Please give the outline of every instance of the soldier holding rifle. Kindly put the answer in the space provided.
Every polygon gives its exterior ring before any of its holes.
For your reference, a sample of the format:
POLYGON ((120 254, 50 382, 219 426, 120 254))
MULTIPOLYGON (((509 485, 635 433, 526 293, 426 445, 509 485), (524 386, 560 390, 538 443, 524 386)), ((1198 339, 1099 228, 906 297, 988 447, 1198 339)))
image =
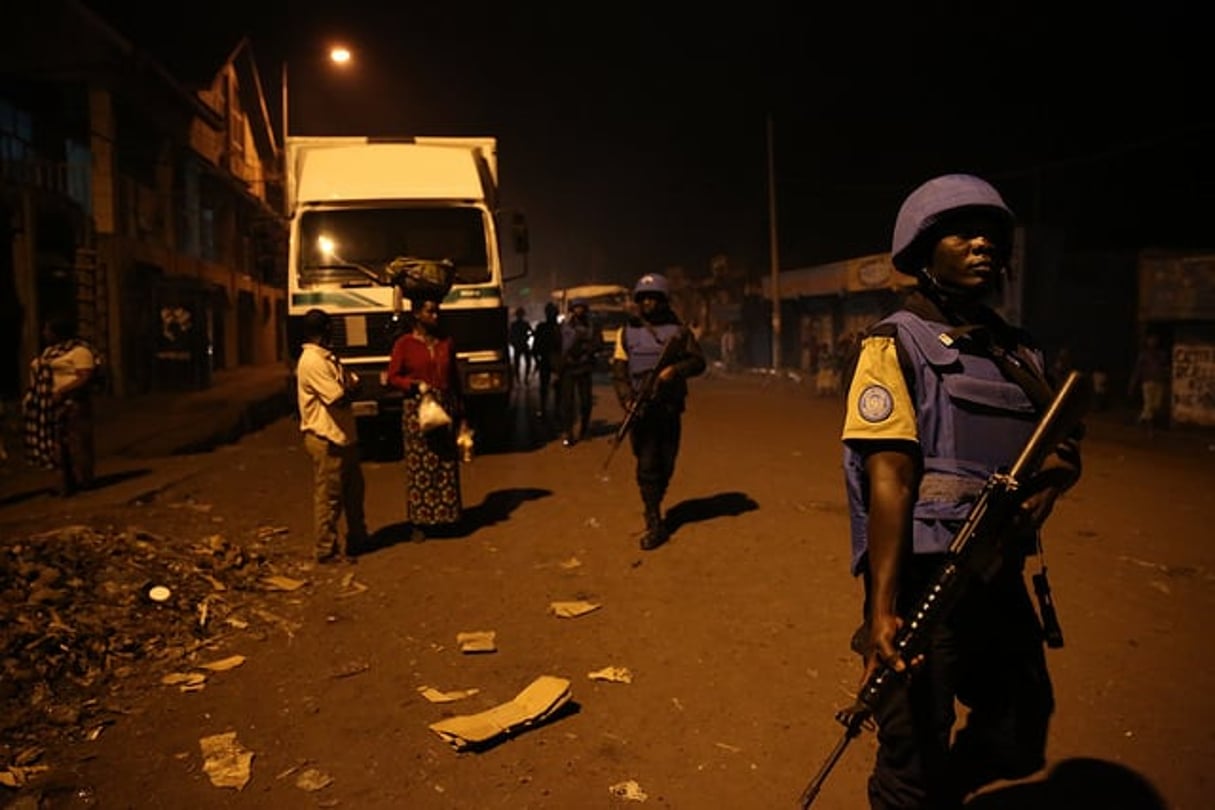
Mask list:
POLYGON ((613 384, 622 407, 634 416, 630 432, 633 451, 637 460, 636 477, 644 507, 645 530, 639 543, 643 550, 655 549, 667 539, 667 530, 663 523, 661 505, 674 470, 680 444, 681 422, 687 395, 687 378, 701 374, 706 366, 703 351, 693 335, 680 321, 669 305, 667 278, 658 274, 646 274, 636 284, 632 295, 640 313, 620 330, 612 362, 613 384))
POLYGON ((985 302, 1008 274, 1014 221, 1012 212, 993 186, 972 175, 944 175, 921 185, 904 200, 895 223, 891 258, 896 268, 920 281, 900 310, 876 324, 866 335, 850 383, 843 436, 852 539, 852 570, 865 584, 864 622, 853 643, 865 657, 866 679, 881 665, 911 676, 897 682, 874 712, 880 748, 867 791, 872 809, 960 807, 965 795, 995 779, 1025 777, 1042 767, 1053 696, 1043 648, 1044 631, 1023 580, 1025 558, 1038 549, 1038 530, 1060 494, 1074 484, 1081 472, 1076 434, 1048 454, 1030 481, 1003 555, 965 590, 943 619, 933 625, 913 661, 901 660, 894 645, 903 620, 916 606, 941 567, 954 537, 989 477, 1013 464, 1052 396, 1052 383, 1045 376, 1042 355, 1023 331, 1004 322, 985 302), (967 724, 952 738, 956 698, 970 709, 967 724))

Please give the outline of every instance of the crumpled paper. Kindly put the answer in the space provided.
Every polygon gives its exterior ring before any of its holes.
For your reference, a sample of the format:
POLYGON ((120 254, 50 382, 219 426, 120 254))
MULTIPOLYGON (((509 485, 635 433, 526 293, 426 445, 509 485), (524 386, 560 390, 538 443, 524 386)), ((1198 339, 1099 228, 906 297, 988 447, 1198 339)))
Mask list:
POLYGON ((200 738, 199 742, 204 761, 203 769, 215 787, 231 787, 241 791, 251 778, 251 763, 254 756, 253 752, 243 747, 237 740, 235 731, 200 738))
POLYGON ((550 603, 550 610, 555 616, 563 618, 571 618, 581 616, 594 611, 600 608, 600 604, 580 600, 578 601, 555 601, 550 603))

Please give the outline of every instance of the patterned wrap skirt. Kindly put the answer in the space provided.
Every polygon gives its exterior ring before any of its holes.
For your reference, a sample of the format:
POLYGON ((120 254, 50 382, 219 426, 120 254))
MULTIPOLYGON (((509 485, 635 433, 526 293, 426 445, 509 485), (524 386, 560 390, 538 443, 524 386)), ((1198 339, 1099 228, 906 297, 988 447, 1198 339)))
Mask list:
MULTIPOLYGON (((408 520, 415 526, 448 525, 458 523, 462 514, 462 503, 460 485, 460 462, 456 442, 456 425, 439 428, 424 434, 420 429, 418 419, 419 397, 408 397, 404 402, 402 431, 406 478, 408 520)), ((444 395, 440 401, 447 412, 452 413, 451 401, 444 395)))

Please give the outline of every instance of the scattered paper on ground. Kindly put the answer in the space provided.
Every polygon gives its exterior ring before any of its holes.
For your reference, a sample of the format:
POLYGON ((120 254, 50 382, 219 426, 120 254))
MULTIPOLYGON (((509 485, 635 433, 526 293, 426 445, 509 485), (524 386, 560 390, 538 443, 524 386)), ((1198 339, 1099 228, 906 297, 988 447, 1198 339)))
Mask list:
POLYGON ((483 653, 496 651, 496 631, 470 631, 457 634, 457 643, 463 653, 483 653))
POLYGON ((253 752, 243 747, 236 739, 236 731, 201 738, 199 742, 204 761, 204 771, 216 787, 231 787, 241 790, 249 782, 253 752))
POLYGON ((246 658, 241 655, 234 655, 223 659, 207 663, 201 664, 200 668, 206 669, 213 672, 221 672, 230 670, 240 666, 245 662, 246 658))
POLYGON ((336 669, 331 673, 331 677, 336 678, 345 678, 360 674, 370 670, 370 664, 363 661, 350 661, 336 669))
POLYGON ((588 673, 588 679, 624 683, 632 683, 632 673, 627 667, 614 667, 610 666, 593 672, 588 673))
POLYGON ((453 702, 467 698, 479 693, 479 689, 475 688, 445 692, 440 691, 430 686, 422 686, 417 689, 424 698, 433 703, 446 703, 453 702))
POLYGON ((307 582, 280 575, 275 575, 262 579, 263 586, 270 590, 294 591, 304 586, 307 582))
POLYGON ((627 800, 634 801, 643 802, 647 800, 648 796, 641 787, 635 780, 628 780, 609 787, 609 791, 613 796, 627 800))
POLYGON ((458 750, 486 743, 498 737, 507 735, 544 722, 571 699, 570 682, 566 679, 550 676, 540 676, 511 700, 479 714, 452 717, 430 725, 429 728, 458 750))
POLYGON ((571 570, 582 565, 581 561, 575 556, 559 563, 559 567, 566 570, 571 570))
POLYGON ((162 677, 161 683, 165 685, 175 685, 179 687, 182 692, 187 692, 200 691, 205 685, 207 675, 203 673, 170 673, 162 677))
POLYGON ((596 603, 592 603, 585 601, 558 601, 550 603, 550 611, 558 617, 577 617, 599 609, 601 605, 596 603))
POLYGON ((50 770, 49 766, 40 765, 32 766, 14 766, 0 772, 0 785, 15 788, 23 787, 33 778, 50 770))
POLYGON ((333 783, 333 778, 326 773, 316 768, 306 768, 298 777, 296 781, 296 786, 307 791, 313 792, 321 790, 327 787, 333 783))

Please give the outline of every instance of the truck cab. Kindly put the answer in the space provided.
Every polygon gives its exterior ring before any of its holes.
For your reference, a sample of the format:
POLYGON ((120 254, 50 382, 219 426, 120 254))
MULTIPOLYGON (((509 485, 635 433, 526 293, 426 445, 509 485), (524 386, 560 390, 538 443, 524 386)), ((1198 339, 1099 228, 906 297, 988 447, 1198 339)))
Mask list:
POLYGON ((436 138, 384 139, 337 137, 295 137, 288 139, 288 197, 291 209, 288 267, 289 337, 293 358, 297 356, 301 317, 313 307, 327 311, 333 318, 333 350, 364 382, 354 407, 357 417, 399 419, 403 395, 386 384, 386 372, 394 341, 408 326, 409 299, 390 279, 389 265, 404 258, 451 262, 455 280, 441 307, 441 324, 455 340, 459 370, 471 418, 485 428, 508 410, 511 381, 507 343, 508 316, 503 297, 504 272, 500 248, 501 229, 514 234, 517 251, 526 252, 526 226, 518 216, 504 222, 497 209, 496 141, 492 138, 436 138))

